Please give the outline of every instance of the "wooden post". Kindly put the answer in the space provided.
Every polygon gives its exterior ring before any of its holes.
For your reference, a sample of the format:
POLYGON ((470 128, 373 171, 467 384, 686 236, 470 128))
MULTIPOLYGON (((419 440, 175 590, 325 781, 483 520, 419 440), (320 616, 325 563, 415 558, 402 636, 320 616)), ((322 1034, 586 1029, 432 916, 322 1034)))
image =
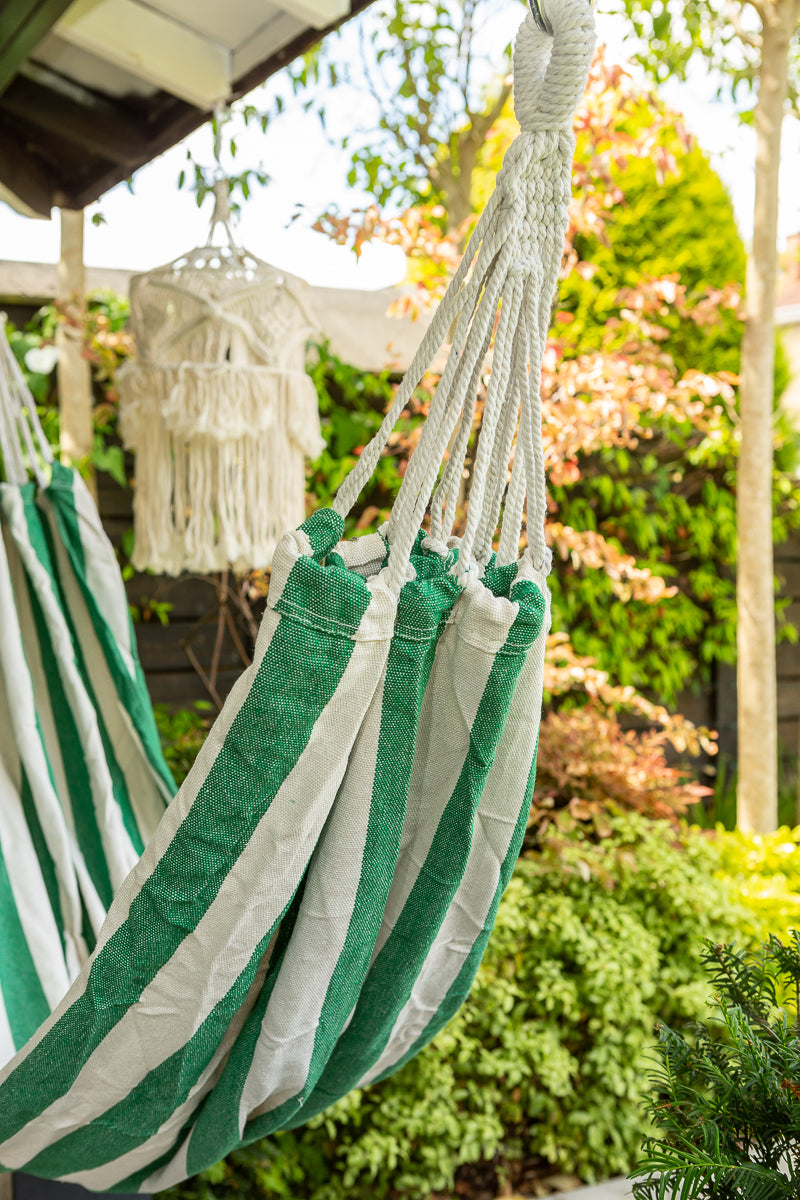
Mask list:
POLYGON ((755 109, 756 158, 753 244, 747 267, 740 392, 741 442, 737 478, 737 525, 738 765, 737 824, 745 832, 766 833, 778 827, 777 771, 777 716, 772 526, 773 394, 777 257, 778 191, 782 122, 788 86, 790 44, 800 12, 800 0, 771 0, 762 6, 762 49, 758 97, 755 109))
POLYGON ((5 1173, 0 1176, 0 1200, 13 1200, 14 1191, 13 1182, 13 1175, 9 1173, 5 1173))
MULTIPOLYGON (((83 256, 84 211, 61 208, 61 256, 57 272, 57 302, 61 315, 56 334, 56 346, 58 350, 58 384, 60 423, 60 445, 62 462, 86 461, 93 446, 93 403, 90 365, 83 355, 83 335, 85 308, 85 278, 83 256)), ((96 499, 96 487, 93 471, 87 481, 96 499)))

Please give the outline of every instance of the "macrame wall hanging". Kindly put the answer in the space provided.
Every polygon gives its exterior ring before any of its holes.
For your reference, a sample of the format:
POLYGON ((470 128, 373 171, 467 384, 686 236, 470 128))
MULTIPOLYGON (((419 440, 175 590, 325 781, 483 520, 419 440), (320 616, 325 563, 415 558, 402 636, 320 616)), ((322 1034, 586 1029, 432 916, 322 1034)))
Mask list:
POLYGON ((226 179, 215 184, 216 203, 208 244, 131 280, 131 317, 138 357, 120 372, 120 422, 124 444, 136 453, 133 566, 174 576, 186 569, 202 573, 268 567, 281 534, 305 518, 305 457, 316 457, 322 448, 316 391, 304 368, 307 338, 319 327, 303 294, 306 285, 272 267, 236 245, 229 224, 226 179), (226 246, 211 244, 218 223, 226 232, 226 246))

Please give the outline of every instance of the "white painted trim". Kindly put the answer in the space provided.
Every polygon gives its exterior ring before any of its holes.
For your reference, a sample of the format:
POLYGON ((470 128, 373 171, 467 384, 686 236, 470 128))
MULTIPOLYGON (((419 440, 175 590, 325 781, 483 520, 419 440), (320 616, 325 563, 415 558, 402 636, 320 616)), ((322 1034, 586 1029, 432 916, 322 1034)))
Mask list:
POLYGON ((162 14, 133 0, 76 0, 57 23, 54 29, 61 38, 202 109, 208 108, 228 97, 231 90, 231 55, 228 49, 162 14))
MULTIPOLYGON (((232 76, 234 81, 238 81, 252 69, 280 50, 304 31, 307 26, 299 15, 276 9, 271 19, 260 28, 245 42, 236 48, 233 54, 232 76)), ((286 0, 286 8, 290 7, 291 0, 286 0)))
POLYGON ((349 0, 273 0, 277 7, 299 18, 315 29, 322 29, 333 22, 349 15, 350 11, 350 5, 349 0))

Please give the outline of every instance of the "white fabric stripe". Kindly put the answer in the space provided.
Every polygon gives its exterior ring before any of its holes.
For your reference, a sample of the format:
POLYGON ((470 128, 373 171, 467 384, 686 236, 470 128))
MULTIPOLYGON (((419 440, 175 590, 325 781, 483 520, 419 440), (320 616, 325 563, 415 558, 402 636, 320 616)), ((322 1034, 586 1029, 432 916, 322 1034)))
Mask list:
POLYGON ((135 667, 131 644, 131 629, 127 597, 119 567, 113 548, 101 525, 97 508, 85 484, 76 471, 72 471, 72 490, 84 559, 87 583, 105 620, 109 626, 131 677, 135 678, 135 667))
MULTIPOLYGON (((48 516, 53 524, 58 574, 97 705, 113 749, 114 757, 122 772, 143 843, 147 843, 164 813, 164 799, 162 787, 147 759, 139 737, 135 732, 120 701, 112 671, 96 632, 66 549, 55 527, 52 510, 48 510, 48 516)), ((112 879, 112 884, 118 888, 125 874, 120 878, 112 879)))
POLYGON ((346 942, 360 880, 371 810, 382 717, 385 668, 350 755, 347 769, 327 823, 313 855, 296 924, 262 1022, 261 1032, 240 1099, 239 1124, 241 1136, 247 1120, 275 1108, 299 1092, 306 1083, 323 1006, 332 976, 346 942))
MULTIPOLYGON (((89 729, 96 728, 96 717, 71 656, 71 638, 53 594, 48 573, 37 559, 29 540, 19 491, 8 489, 2 493, 2 509, 8 521, 7 529, 14 541, 8 548, 11 553, 9 564, 23 645, 33 687, 34 703, 39 722, 43 747, 52 775, 69 842, 72 869, 94 933, 98 932, 107 913, 91 879, 77 836, 68 781, 62 757, 61 742, 52 705, 48 678, 28 590, 26 567, 33 573, 33 581, 38 599, 43 604, 46 624, 55 618, 55 628, 49 627, 58 671, 78 722, 81 702, 88 708, 89 729)), ((92 766, 91 750, 98 754, 108 782, 105 807, 100 803, 95 809, 96 822, 101 835, 105 861, 110 870, 112 885, 118 886, 139 858, 125 830, 111 791, 111 783, 98 734, 94 748, 90 744, 86 752, 88 769, 92 766)), ((88 950, 82 938, 76 947, 80 959, 70 965, 73 977, 88 957, 88 950)), ((98 788, 92 787, 94 800, 98 788)), ((90 786, 95 782, 90 773, 90 786)))
POLYGON ((3 1000, 2 992, 0 990, 0 1064, 7 1062, 14 1054, 16 1049, 11 1030, 10 1025, 3 1000))
MULTIPOLYGON (((277 932, 266 950, 244 1002, 232 1020, 206 1069, 197 1080, 185 1102, 176 1109, 155 1134, 137 1147, 116 1159, 97 1168, 59 1177, 62 1182, 77 1182, 90 1189, 102 1191, 111 1188, 157 1159, 172 1145, 186 1121, 216 1084, 226 1057, 254 1005, 263 983, 277 937, 277 932)), ((172 1171, 175 1183, 186 1177, 185 1162, 191 1135, 191 1129, 181 1145, 176 1148, 174 1157, 141 1185, 138 1191, 148 1193, 171 1186, 169 1182, 155 1183, 172 1171)))
POLYGON ((446 626, 438 642, 435 659, 422 706, 407 810, 398 861, 373 956, 373 962, 387 941, 410 895, 425 861, 446 806, 456 786, 469 750, 471 729, 494 663, 495 652, 474 646, 476 624, 483 626, 487 644, 495 646, 499 635, 505 637, 518 608, 509 601, 497 601, 483 584, 477 583, 459 596, 454 611, 454 620, 446 626))
MULTIPOLYGON (((46 999, 52 1009, 68 989, 70 979, 57 927, 32 840, 27 825, 19 794, 19 774, 15 771, 16 779, 10 774, 6 752, 0 755, 0 846, 16 908, 30 953, 46 999)), ((9 730, 7 705, 4 688, 0 682, 0 720, 5 731, 9 730)))
POLYGON ((402 1058, 421 1034, 440 1007, 484 927, 499 881, 501 868, 509 848, 522 802, 521 789, 528 781, 521 773, 533 760, 540 719, 545 648, 549 618, 541 634, 530 650, 516 687, 511 709, 477 812, 471 849, 464 876, 407 1002, 398 1016, 389 1041, 380 1058, 356 1085, 365 1086, 402 1058))
MULTIPOLYGON (((70 828, 70 837, 72 846, 73 866, 78 886, 86 911, 90 926, 95 937, 101 928, 106 915, 106 909, 94 885, 74 831, 70 828)), ((81 962, 81 967, 88 958, 88 946, 81 962)))
MULTIPOLYGON (((49 852, 53 860, 57 876, 64 929, 68 970, 73 976, 86 955, 82 935, 82 916, 77 884, 74 876, 69 835, 62 810, 52 784, 44 751, 39 734, 31 678, 25 658, 20 627, 12 587, 6 548, 7 531, 4 527, 0 555, 0 607, 2 635, 0 639, 0 672, 5 680, 9 729, 12 734, 27 778, 49 852)), ((52 997, 47 991, 49 1003, 55 1003, 61 996, 52 997)))
POLYGON ((374 595, 360 626, 376 633, 382 623, 384 638, 357 642, 333 696, 315 724, 305 750, 284 781, 248 843, 190 937, 186 937, 170 959, 87 1060, 69 1090, 0 1147, 0 1161, 16 1170, 47 1146, 54 1136, 61 1137, 98 1117, 121 1100, 155 1068, 188 1041, 245 968, 261 936, 278 919, 296 889, 321 830, 345 770, 350 749, 385 664, 393 628, 394 600, 382 580, 370 585, 374 595), (185 998, 195 998, 196 1008, 181 1008, 185 998), (140 1048, 136 1056, 129 1055, 131 1044, 140 1048))
MULTIPOLYGON (((63 820, 69 846, 70 870, 87 911, 94 933, 98 931, 105 917, 105 909, 93 884, 78 841, 57 725, 52 705, 42 648, 36 627, 22 562, 18 554, 14 553, 9 562, 22 640, 33 689, 34 705, 39 722, 41 745, 51 772, 56 795, 60 806, 59 815, 63 820)), ((89 952, 82 935, 82 925, 80 937, 73 936, 77 959, 70 959, 70 978, 74 977, 88 957, 89 952)), ((122 828, 123 845, 129 848, 127 867, 119 879, 124 877, 138 858, 122 828)))
MULTIPOLYGON (((31 681, 34 707, 39 723, 41 741, 67 828, 73 833, 74 824, 60 742, 57 731, 43 658, 43 649, 39 640, 25 572, 13 531, 8 523, 5 528, 8 570, 15 603, 23 650, 31 681)), ((2 497, 3 515, 7 516, 7 494, 2 497)))

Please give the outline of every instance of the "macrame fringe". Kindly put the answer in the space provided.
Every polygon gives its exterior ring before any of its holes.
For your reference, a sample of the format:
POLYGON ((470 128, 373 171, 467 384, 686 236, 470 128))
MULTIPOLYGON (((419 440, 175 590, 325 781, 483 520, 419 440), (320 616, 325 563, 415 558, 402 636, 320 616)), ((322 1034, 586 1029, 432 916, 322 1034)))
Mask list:
POLYGON ((232 568, 236 571, 268 567, 275 547, 283 532, 305 520, 304 457, 316 457, 323 449, 315 387, 302 371, 279 371, 268 367, 181 363, 170 367, 137 362, 120 372, 120 423, 124 446, 136 452, 136 487, 134 497, 135 544, 133 566, 175 576, 184 569, 204 573, 232 568))

